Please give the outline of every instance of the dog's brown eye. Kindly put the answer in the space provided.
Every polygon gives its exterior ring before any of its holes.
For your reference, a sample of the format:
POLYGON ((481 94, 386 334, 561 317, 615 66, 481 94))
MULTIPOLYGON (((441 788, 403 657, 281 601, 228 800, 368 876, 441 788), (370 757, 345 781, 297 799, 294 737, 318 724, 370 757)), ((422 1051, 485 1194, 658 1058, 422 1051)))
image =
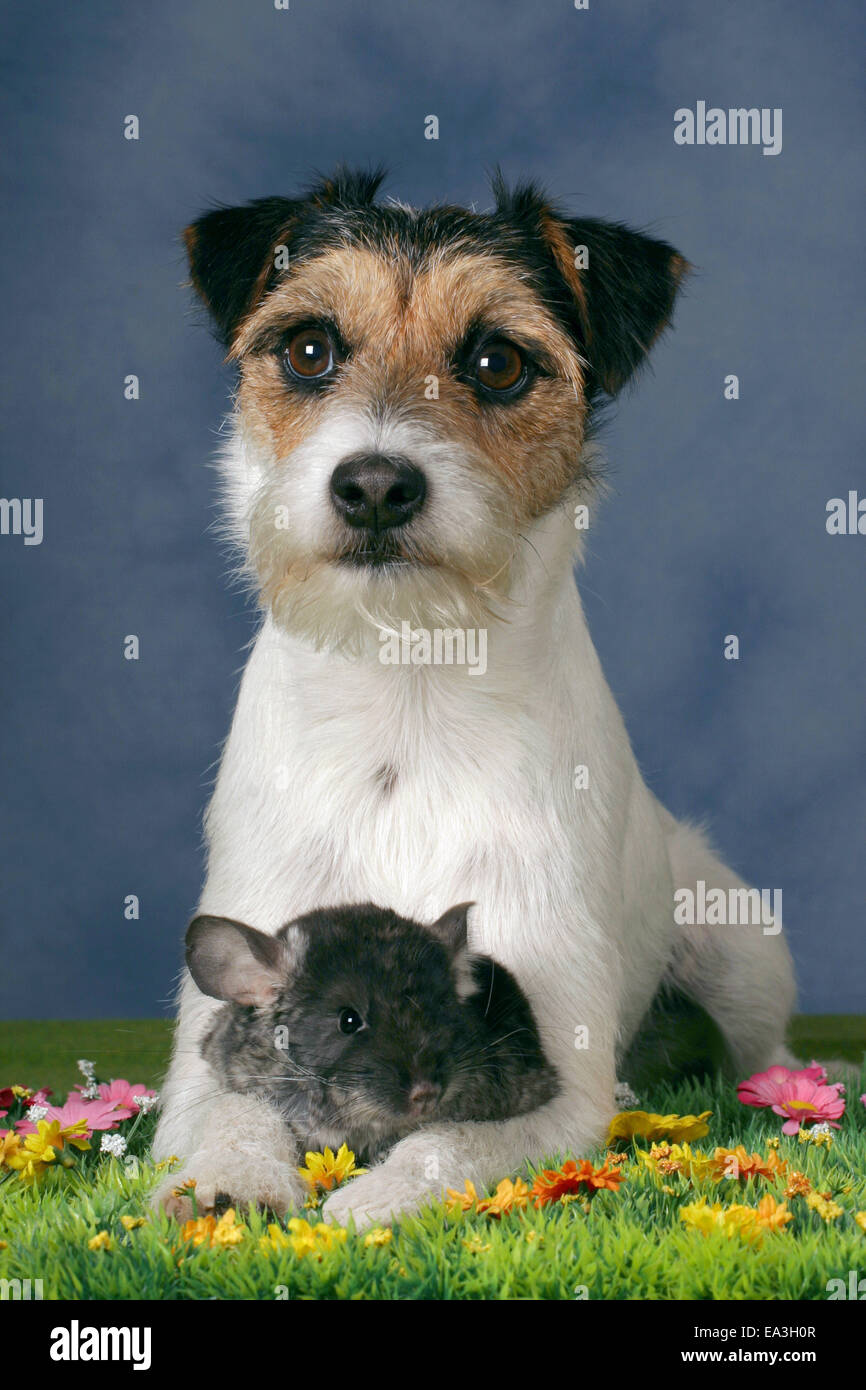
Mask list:
POLYGON ((496 340, 486 345, 480 352, 476 360, 476 372, 478 381, 486 388, 493 391, 507 391, 513 389, 521 380, 524 374, 524 363, 521 353, 514 345, 504 340, 496 340))
POLYGON ((285 359, 291 372, 298 377, 309 380, 325 376, 334 366, 334 348, 330 336, 324 329, 308 328, 298 332, 293 336, 285 350, 285 359))

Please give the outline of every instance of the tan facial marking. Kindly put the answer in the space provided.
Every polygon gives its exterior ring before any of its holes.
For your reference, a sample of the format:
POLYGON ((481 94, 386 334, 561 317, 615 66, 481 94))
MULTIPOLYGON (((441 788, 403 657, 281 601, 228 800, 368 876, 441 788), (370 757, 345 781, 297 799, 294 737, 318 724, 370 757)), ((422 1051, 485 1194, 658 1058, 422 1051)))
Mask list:
POLYGON ((583 432, 584 412, 581 363, 574 345, 517 267, 493 254, 449 249, 413 268, 405 257, 390 259, 370 249, 344 246, 330 250, 291 271, 242 324, 231 353, 243 366, 239 402, 249 428, 275 459, 285 458, 318 423, 330 400, 377 414, 406 413, 500 479, 509 493, 517 519, 541 513, 557 499, 576 472, 583 432), (453 376, 453 354, 471 327, 481 321, 521 346, 539 351, 550 365, 551 375, 540 375, 523 398, 504 404, 481 403, 470 386, 453 376), (277 340, 293 323, 333 319, 350 353, 333 388, 310 395, 296 391, 286 382, 276 354, 258 347, 277 340), (425 399, 425 380, 437 377, 438 399, 425 399))

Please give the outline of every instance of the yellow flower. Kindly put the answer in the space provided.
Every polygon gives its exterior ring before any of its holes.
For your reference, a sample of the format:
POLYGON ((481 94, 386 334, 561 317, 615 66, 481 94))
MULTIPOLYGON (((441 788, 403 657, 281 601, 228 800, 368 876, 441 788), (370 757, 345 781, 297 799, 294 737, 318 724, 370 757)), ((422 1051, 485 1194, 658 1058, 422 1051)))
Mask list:
MULTIPOLYGON (((186 1241, 192 1241, 193 1245, 197 1247, 206 1243, 209 1247, 212 1234, 216 1226, 216 1219, 212 1214, 202 1217, 189 1219, 183 1226, 181 1232, 181 1240, 186 1241)), ((183 1195, 184 1189, 175 1189, 175 1195, 183 1195)))
POLYGON ((854 1219, 856 1223, 866 1235, 866 1211, 859 1211, 854 1214, 854 1219))
POLYGON ((490 1250, 492 1245, 485 1243, 479 1235, 474 1235, 461 1241, 463 1245, 469 1252, 477 1254, 484 1253, 490 1250))
POLYGON ((391 1243, 393 1234, 391 1228, 376 1227, 368 1232, 365 1236, 363 1242, 365 1247, 374 1246, 378 1247, 385 1246, 391 1243))
POLYGON ((211 1237, 211 1246, 215 1248, 225 1248, 239 1244, 245 1237, 247 1229, 242 1223, 236 1223, 236 1214, 234 1208, 228 1208, 217 1222, 211 1237))
POLYGON ((450 1188, 446 1190, 446 1210, 449 1216, 457 1216, 474 1209, 477 1203, 477 1193, 474 1185, 470 1180, 466 1180, 464 1194, 450 1188))
POLYGON ((67 1144, 81 1151, 87 1151, 92 1147, 87 1139, 87 1119, 82 1119, 62 1128, 59 1121, 55 1120, 49 1123, 45 1121, 39 1121, 38 1126, 40 1133, 45 1126, 45 1137, 54 1149, 60 1151, 67 1144))
POLYGON ((102 1250, 107 1251, 111 1249, 111 1239, 107 1231, 103 1230, 88 1241, 88 1249, 95 1252, 102 1250))
POLYGON ((700 1150, 693 1150, 688 1143, 676 1144, 653 1144, 649 1152, 636 1148, 636 1152, 641 1161, 654 1173, 665 1175, 680 1173, 687 1178, 703 1178, 711 1168, 712 1160, 700 1150))
POLYGON ((347 1232, 345 1228, 338 1227, 330 1223, 320 1222, 315 1227, 316 1238, 321 1248, 330 1251, 340 1244, 345 1242, 347 1238, 347 1232))
POLYGON ((477 1211, 497 1219, 516 1210, 520 1210, 526 1208, 530 1193, 530 1189, 522 1179, 511 1180, 506 1178, 499 1183, 493 1196, 477 1203, 477 1211))
MULTIPOLYGON (((337 1244, 344 1242, 347 1238, 347 1231, 343 1228, 322 1222, 312 1225, 302 1218, 293 1218, 288 1223, 289 1235, 287 1239, 298 1258, 303 1258, 308 1254, 312 1254, 321 1259, 323 1252, 333 1250, 337 1244)), ((275 1242, 275 1248, 281 1248, 283 1244, 282 1240, 275 1242)))
POLYGON ((709 1127, 706 1122, 713 1112, 706 1111, 697 1116, 693 1115, 680 1116, 675 1114, 661 1115, 640 1110, 619 1112, 611 1120, 605 1144, 609 1147, 618 1139, 629 1140, 636 1136, 652 1140, 667 1138, 677 1141, 701 1138, 708 1133, 709 1127))
POLYGON ((9 1160, 17 1155, 21 1146, 20 1136, 14 1130, 1 1130, 0 1135, 0 1167, 5 1165, 10 1166, 9 1160))
POLYGON ((10 1089, 15 1096, 20 1099, 28 1098, 34 1093, 31 1089, 18 1085, 13 1085, 10 1089))
POLYGON ((259 1237, 259 1247, 262 1253, 269 1254, 288 1248, 290 1244, 290 1239, 282 1227, 275 1223, 270 1223, 267 1228, 267 1234, 259 1237))
POLYGON ((241 1223, 236 1223, 236 1214, 234 1208, 228 1208, 224 1214, 218 1219, 212 1214, 188 1220, 182 1228, 181 1237, 184 1241, 191 1241, 196 1248, 204 1244, 207 1248, 225 1248, 239 1244, 247 1233, 247 1228, 241 1223))
POLYGON ((822 1194, 811 1190, 805 1197, 806 1204, 819 1215, 825 1223, 838 1219, 843 1213, 844 1209, 837 1203, 829 1199, 822 1194))
POLYGON ((325 1148, 324 1153, 310 1151, 305 1154, 307 1167, 302 1167, 297 1170, 313 1191, 318 1188, 329 1190, 345 1181, 367 1171, 355 1166, 355 1156, 343 1142, 335 1156, 329 1147, 325 1148))
POLYGON ((701 1201, 681 1207, 679 1215, 687 1228, 698 1231, 706 1236, 714 1231, 722 1231, 729 1236, 733 1231, 725 1224, 726 1210, 721 1202, 717 1202, 709 1206, 705 1198, 701 1201))
POLYGON ((817 1147, 826 1146, 829 1150, 832 1146, 833 1138, 832 1131, 828 1130, 812 1129, 801 1127, 798 1131, 798 1143, 811 1143, 817 1147))
POLYGON ((50 1122, 41 1119, 37 1124, 37 1133, 26 1135, 21 1143, 13 1145, 4 1140, 3 1160, 8 1167, 18 1171, 23 1181, 30 1182, 41 1176, 47 1166, 54 1162, 58 1153, 63 1150, 65 1142, 79 1149, 89 1149, 90 1145, 84 1136, 86 1132, 86 1121, 80 1121, 62 1130, 58 1120, 50 1122))
POLYGON ((146 1224, 146 1218, 142 1216, 138 1217, 134 1217, 127 1215, 120 1217, 122 1225, 127 1232, 131 1231, 146 1224))
POLYGON ((794 1218, 784 1203, 778 1203, 772 1195, 768 1193, 755 1208, 740 1204, 732 1204, 728 1208, 717 1202, 710 1206, 703 1200, 680 1209, 680 1217, 688 1228, 706 1235, 716 1232, 723 1234, 729 1239, 735 1237, 756 1245, 760 1244, 766 1231, 779 1231, 794 1218))

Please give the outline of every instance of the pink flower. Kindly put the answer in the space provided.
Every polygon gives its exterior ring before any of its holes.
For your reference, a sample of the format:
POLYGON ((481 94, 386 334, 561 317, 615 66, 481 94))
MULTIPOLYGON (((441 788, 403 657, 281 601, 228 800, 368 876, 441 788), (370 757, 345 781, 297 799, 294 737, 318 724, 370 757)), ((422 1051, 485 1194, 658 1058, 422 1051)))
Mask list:
POLYGON ((788 1083, 801 1080, 814 1082, 822 1085, 827 1083, 827 1075, 825 1069, 819 1064, 813 1061, 808 1067, 796 1071, 781 1065, 772 1066, 764 1072, 755 1074, 737 1086, 738 1097, 742 1103, 757 1107, 772 1106, 776 1101, 779 1087, 788 1083))
MULTIPOLYGON (((127 1119, 140 1110, 140 1106, 134 1102, 133 1097, 143 1095, 152 1096, 157 1094, 143 1085, 134 1085, 123 1079, 113 1079, 109 1082, 98 1084, 99 1097, 103 1100, 110 1100, 116 1108, 116 1119, 127 1119)), ((74 1089, 79 1092, 84 1091, 86 1085, 80 1084, 74 1089)))
POLYGON ((782 1133, 790 1135, 797 1133, 799 1128, 815 1121, 822 1121, 834 1128, 841 1128, 836 1122, 845 1111, 845 1099, 840 1093, 839 1084, 822 1085, 810 1080, 801 1078, 780 1087, 777 1101, 771 1108, 775 1114, 788 1117, 782 1127, 782 1133))
POLYGON ((36 1091, 29 1097, 23 1100, 24 1107, 28 1108, 33 1105, 42 1106, 49 1104, 48 1098, 52 1093, 52 1089, 43 1087, 36 1091))
POLYGON ((131 1115, 139 1112, 140 1108, 133 1097, 142 1095, 155 1096, 156 1092, 140 1084, 132 1084, 123 1079, 114 1079, 109 1082, 99 1084, 99 1091, 102 1099, 114 1101, 118 1108, 118 1114, 122 1109, 125 1113, 122 1117, 127 1118, 131 1115))
MULTIPOLYGON (((47 1121, 59 1120, 62 1129, 82 1119, 86 1121, 88 1138, 92 1131, 114 1129, 124 1116, 118 1112, 113 1102, 107 1102, 102 1099, 89 1101, 72 1092, 63 1106, 45 1106, 46 1113, 43 1118, 47 1121)), ((20 1134, 37 1133, 37 1124, 29 1120, 22 1120, 16 1123, 15 1128, 20 1134)))
POLYGON ((786 1122, 782 1127, 782 1133, 795 1135, 800 1127, 815 1121, 823 1121, 835 1128, 841 1127, 834 1122, 845 1112, 842 1083, 828 1083, 825 1069, 813 1060, 809 1067, 795 1070, 782 1066, 774 1066, 762 1073, 757 1073, 738 1085, 738 1097, 742 1103, 757 1107, 770 1107, 775 1114, 785 1117, 786 1122))

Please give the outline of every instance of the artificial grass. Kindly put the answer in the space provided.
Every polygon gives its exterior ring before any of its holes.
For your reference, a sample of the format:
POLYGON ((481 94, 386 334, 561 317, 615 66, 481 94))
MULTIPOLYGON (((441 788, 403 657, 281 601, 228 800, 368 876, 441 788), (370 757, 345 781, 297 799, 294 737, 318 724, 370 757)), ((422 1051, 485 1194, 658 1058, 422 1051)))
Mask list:
MULTIPOLYGON (((866 1209, 866 1110, 857 1097, 866 1089, 866 1068, 857 1087, 849 1083, 847 1111, 829 1149, 782 1136, 778 1153, 844 1209, 827 1223, 798 1196, 787 1200, 795 1220, 755 1248, 717 1232, 708 1237, 685 1229, 678 1211, 697 1199, 754 1204, 768 1191, 781 1198, 782 1181, 689 1181, 680 1174, 655 1175, 631 1153, 621 1190, 598 1192, 586 1211, 578 1201, 505 1215, 499 1222, 487 1216, 449 1217, 438 1203, 397 1224, 389 1245, 369 1245, 356 1233, 318 1259, 284 1250, 268 1254, 258 1248, 267 1223, 260 1213, 245 1214, 246 1230, 239 1245, 221 1249, 184 1243, 179 1225, 149 1211, 148 1195, 157 1175, 146 1156, 154 1117, 141 1120, 124 1161, 98 1154, 98 1143, 68 1172, 52 1167, 38 1183, 27 1187, 12 1173, 0 1180, 0 1279, 42 1279, 44 1299, 450 1299, 693 1299, 824 1300, 829 1281, 866 1267, 866 1236, 853 1217, 866 1209), (104 1230, 112 1247, 90 1251, 88 1241, 104 1230), (120 1217, 147 1216, 145 1225, 127 1233, 120 1217)), ((662 1086, 639 1097, 642 1108, 664 1113, 713 1112, 708 1136, 692 1145, 705 1150, 741 1143, 764 1154, 783 1123, 769 1111, 743 1107, 729 1081, 662 1086)), ((543 1166, 554 1166, 562 1156, 548 1155, 543 1166)), ((34 1084, 44 1079, 38 1075, 20 1078, 34 1084)))

